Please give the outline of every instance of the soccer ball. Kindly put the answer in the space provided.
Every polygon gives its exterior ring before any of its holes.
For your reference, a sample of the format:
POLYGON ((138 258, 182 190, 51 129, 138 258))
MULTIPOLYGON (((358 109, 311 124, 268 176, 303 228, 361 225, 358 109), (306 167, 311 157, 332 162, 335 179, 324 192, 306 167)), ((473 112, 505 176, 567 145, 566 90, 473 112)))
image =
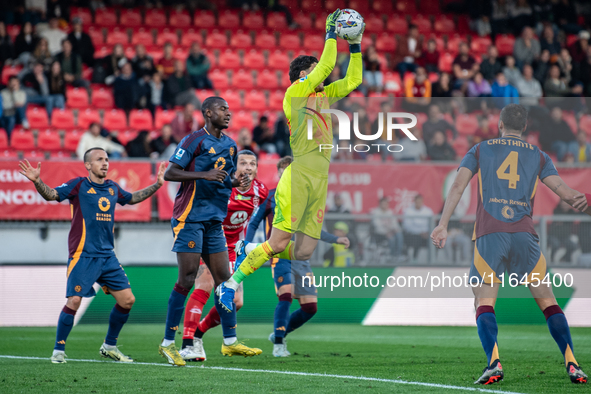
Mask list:
POLYGON ((351 40, 357 37, 363 33, 365 25, 363 17, 356 11, 352 9, 343 9, 341 13, 336 22, 336 33, 339 38, 347 40, 351 40))

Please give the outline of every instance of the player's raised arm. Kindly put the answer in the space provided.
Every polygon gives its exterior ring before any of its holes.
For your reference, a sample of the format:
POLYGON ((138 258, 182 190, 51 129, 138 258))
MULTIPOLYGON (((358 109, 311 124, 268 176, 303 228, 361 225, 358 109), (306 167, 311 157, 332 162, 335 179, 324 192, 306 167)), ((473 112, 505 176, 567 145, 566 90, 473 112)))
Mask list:
POLYGON ((39 161, 37 168, 32 167, 30 163, 25 158, 24 162, 18 162, 21 169, 19 172, 24 176, 34 183, 36 189, 43 198, 47 201, 55 201, 59 199, 58 192, 54 189, 49 187, 42 181, 40 177, 41 164, 39 161))
MULTIPOLYGON (((565 202, 574 208, 591 216, 591 209, 588 205, 588 199, 586 195, 571 188, 557 175, 551 175, 542 179, 542 182, 547 186, 565 202)), ((587 196, 591 197, 591 195, 587 196)))
MULTIPOLYGON (((351 40, 348 40, 350 52, 350 60, 345 77, 328 85, 325 90, 328 97, 337 98, 341 98, 346 96, 361 84, 363 79, 363 69, 361 49, 362 34, 351 40)), ((331 105, 335 100, 331 100, 331 105)), ((364 22, 363 31, 365 28, 365 24, 364 22)))
POLYGON ((164 175, 166 168, 166 162, 161 162, 160 164, 156 183, 136 192, 132 193, 132 197, 128 204, 132 205, 136 204, 145 200, 154 194, 164 183, 164 175))
POLYGON ((321 236, 320 240, 326 243, 333 244, 340 244, 345 246, 345 249, 348 249, 350 246, 350 242, 349 238, 345 236, 341 237, 339 237, 326 231, 322 230, 321 232, 321 236))

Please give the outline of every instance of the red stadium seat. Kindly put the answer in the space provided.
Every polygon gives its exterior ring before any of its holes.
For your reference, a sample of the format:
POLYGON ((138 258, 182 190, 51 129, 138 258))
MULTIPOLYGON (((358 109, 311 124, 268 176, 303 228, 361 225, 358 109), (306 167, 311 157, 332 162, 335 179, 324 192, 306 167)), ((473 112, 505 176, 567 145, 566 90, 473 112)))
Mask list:
POLYGON ((225 10, 218 15, 218 26, 229 29, 235 29, 239 27, 240 23, 240 19, 237 11, 229 10, 225 10))
POLYGON ((267 89, 275 89, 279 88, 279 83, 278 78, 276 72, 267 70, 262 70, 264 71, 259 72, 257 76, 257 84, 256 84, 258 88, 267 89))
POLYGON ((218 70, 216 69, 209 73, 208 76, 212 83, 214 88, 217 89, 224 89, 229 87, 230 86, 228 77, 226 72, 224 71, 218 70))
POLYGON ((187 47, 191 46, 193 42, 198 42, 199 44, 203 44, 203 39, 201 34, 192 29, 188 29, 190 30, 184 31, 182 32, 181 37, 181 46, 187 47))
POLYGON ((35 129, 48 127, 49 123, 47 112, 45 108, 35 107, 28 106, 26 110, 26 116, 31 128, 35 128, 35 129))
POLYGON ((579 123, 580 129, 584 131, 587 135, 591 135, 591 115, 584 115, 579 119, 579 123))
POLYGON ((199 89, 195 91, 197 98, 202 101, 209 97, 215 96, 215 94, 214 90, 204 89, 199 89))
POLYGON ((573 112, 569 111, 563 111, 563 120, 568 124, 572 131, 576 134, 578 130, 578 126, 576 118, 573 112))
POLYGON ((288 28, 286 18, 284 13, 278 12, 272 12, 267 14, 266 23, 267 28, 276 31, 283 31, 288 28))
POLYGON ((70 20, 71 20, 76 17, 80 18, 82 21, 83 25, 87 26, 93 24, 92 15, 89 8, 81 7, 71 7, 70 10, 70 20))
POLYGON ((394 52, 396 48, 396 41, 394 38, 390 33, 381 33, 383 34, 379 36, 376 41, 376 50, 379 52, 394 52))
POLYGON ((270 94, 269 99, 269 108, 276 111, 284 109, 283 108, 283 99, 284 101, 285 92, 280 90, 277 90, 270 94))
POLYGON ((49 129, 47 129, 38 133, 37 140, 37 147, 45 151, 58 151, 62 148, 61 145, 61 139, 59 134, 57 131, 53 131, 49 129))
POLYGON ((454 60, 454 56, 452 54, 448 53, 444 53, 440 55, 438 67, 440 71, 450 73, 452 70, 452 64, 454 60))
POLYGON ((126 130, 126 131, 119 133, 117 137, 120 142, 125 146, 126 145, 132 140, 136 138, 139 133, 138 131, 134 130, 126 130))
POLYGON ((153 127, 153 120, 151 112, 147 110, 139 110, 135 109, 130 112, 129 117, 129 127, 136 130, 151 130, 153 127))
POLYGON ((13 43, 20 32, 21 28, 21 26, 19 25, 7 25, 6 27, 7 33, 10 37, 11 38, 13 43))
POLYGON ((302 0, 301 3, 301 7, 304 12, 309 13, 316 13, 318 18, 318 15, 324 12, 323 11, 322 2, 321 2, 317 0, 302 0))
POLYGON ((417 25, 418 29, 421 34, 428 34, 432 31, 431 25, 431 21, 428 19, 429 18, 419 14, 414 17, 411 21, 411 23, 417 25))
POLYGON ((459 134, 466 135, 473 135, 476 130, 477 130, 479 126, 478 121, 476 115, 470 114, 461 114, 457 116, 456 123, 456 127, 459 134))
POLYGON ((166 15, 163 9, 153 8, 146 11, 145 16, 145 25, 152 27, 163 27, 167 25, 167 20, 166 15))
POLYGON ((80 110, 78 113, 78 120, 77 124, 79 128, 87 129, 91 123, 97 122, 100 123, 100 116, 98 111, 93 109, 87 109, 85 110, 80 110))
POLYGON ((373 1, 372 4, 372 10, 377 13, 379 14, 388 15, 389 18, 393 12, 394 9, 391 1, 373 1))
POLYGON ((459 51, 459 47, 461 43, 466 42, 467 42, 466 37, 457 34, 452 37, 449 37, 447 43, 447 52, 448 52, 454 55, 457 55, 459 51))
POLYGON ((98 8, 95 12, 94 23, 97 25, 107 27, 116 26, 118 22, 117 21, 117 16, 115 10, 111 8, 98 8))
POLYGON ((488 116, 489 120, 488 127, 493 130, 498 130, 498 124, 500 116, 499 114, 491 114, 488 116))
POLYGON ((205 124, 202 112, 199 110, 195 110, 193 113, 193 118, 198 121, 197 122, 199 126, 203 126, 205 124))
POLYGON ((213 32, 208 33, 205 42, 206 47, 214 49, 224 49, 228 46, 227 39, 226 35, 221 33, 216 30, 211 31, 213 32))
POLYGON ((75 128, 74 115, 71 109, 54 109, 52 113, 51 120, 51 124, 53 128, 60 129, 71 129, 75 128))
POLYGON ((109 45, 113 45, 118 44, 127 45, 129 42, 129 38, 127 32, 124 30, 122 30, 117 27, 116 27, 107 32, 107 38, 106 43, 109 45))
POLYGON ((403 35, 407 33, 408 29, 408 24, 405 19, 396 15, 388 16, 387 21, 386 27, 387 31, 391 33, 403 35))
POLYGON ((91 103, 93 107, 104 109, 109 109, 114 108, 114 102, 113 91, 110 89, 101 88, 98 90, 93 90, 92 94, 91 103))
POLYGON ((88 108, 88 94, 86 90, 82 88, 67 87, 66 92, 66 103, 68 107, 73 108, 88 108))
POLYGON ((440 0, 421 0, 420 5, 420 9, 422 13, 429 14, 438 14, 441 12, 440 5, 440 0))
POLYGON ((472 37, 471 46, 471 50, 474 52, 478 53, 483 54, 487 53, 489 47, 492 46, 492 40, 488 37, 472 37))
MULTIPOLYGON (((0 129, 0 150, 3 150, 8 149, 8 139, 6 131, 4 129, 0 129)), ((0 157, 1 159, 1 154, 0 157)))
POLYGON ((238 31, 232 34, 230 41, 230 46, 237 49, 249 49, 252 45, 252 39, 250 35, 246 33, 245 34, 242 30, 238 30, 238 31))
POLYGON ((240 56, 235 52, 229 49, 227 49, 224 53, 220 54, 219 59, 219 66, 225 69, 236 69, 241 68, 240 56))
POLYGON ((246 94, 244 98, 245 106, 248 109, 261 112, 268 109, 267 102, 265 95, 262 91, 253 90, 246 94))
POLYGON ((264 25, 264 18, 262 12, 257 12, 252 11, 243 13, 242 27, 249 29, 261 29, 264 25))
POLYGON ((2 151, 0 151, 0 160, 15 160, 19 159, 19 156, 17 151, 13 150, 7 150, 9 149, 2 151))
POLYGON ((257 48, 268 49, 272 49, 276 48, 276 41, 275 36, 265 31, 260 32, 255 38, 255 45, 257 48))
POLYGON ((188 11, 184 10, 172 9, 169 15, 169 25, 178 28, 185 28, 191 26, 191 17, 188 11))
POLYGON ((261 69, 265 68, 266 64, 265 58, 264 58, 263 54, 253 49, 251 51, 244 55, 244 67, 248 69, 261 69))
POLYGON ((333 10, 337 9, 343 2, 339 0, 325 0, 324 9, 325 11, 329 12, 333 12, 333 10))
POLYGON ((184 61, 188 58, 189 54, 189 50, 187 48, 181 47, 176 47, 173 52, 173 56, 176 60, 177 59, 184 61))
POLYGON ((127 119, 126 115, 124 111, 119 109, 112 109, 112 110, 104 112, 103 117, 103 127, 110 130, 123 130, 127 129, 127 119))
POLYGON ((175 47, 178 43, 178 36, 176 32, 176 31, 167 28, 163 28, 165 29, 162 29, 156 33, 156 45, 158 46, 162 46, 168 42, 172 43, 175 47))
POLYGON ((121 9, 120 14, 120 25, 126 27, 136 27, 141 26, 142 22, 142 16, 140 10, 136 9, 121 9))
POLYGON ((152 32, 144 28, 140 28, 138 29, 132 33, 131 40, 131 44, 135 45, 140 44, 141 44, 147 47, 153 45, 154 41, 154 36, 153 38, 152 32))
POLYGON ((239 130, 243 128, 250 130, 254 127, 254 122, 251 113, 246 111, 240 111, 233 114, 230 124, 230 128, 235 130, 239 130))
POLYGON ((104 44, 104 40, 103 33, 101 28, 95 28, 94 26, 90 26, 87 31, 86 31, 89 35, 94 46, 100 46, 104 44))
POLYGON ((226 100, 229 106, 231 111, 236 111, 242 108, 242 102, 239 93, 235 90, 226 90, 223 95, 223 96, 226 100))
POLYGON ((68 151, 76 151, 77 148, 79 144, 79 142, 84 132, 77 130, 73 130, 73 131, 65 134, 64 141, 64 148, 68 151))
POLYGON ((302 30, 308 30, 312 29, 312 21, 309 14, 301 12, 294 16, 294 22, 300 26, 299 29, 302 30))
POLYGON ((194 25, 198 28, 211 28, 216 26, 216 21, 214 13, 211 11, 197 10, 194 15, 194 25))
POLYGON ((102 46, 95 48, 94 57, 94 59, 101 59, 111 54, 112 51, 112 47, 102 46))
POLYGON ((3 85, 7 85, 9 77, 12 76, 17 76, 20 71, 22 70, 22 66, 12 66, 8 67, 3 67, 2 72, 1 81, 3 85))
POLYGON ((285 33, 287 34, 281 34, 279 42, 279 46, 283 49, 292 50, 300 50, 301 48, 301 41, 299 35, 295 34, 285 33))
POLYGON ((288 70, 290 65, 290 58, 284 53, 280 51, 275 51, 273 54, 269 55, 268 66, 273 69, 288 70))
POLYGON ((369 6, 369 2, 366 0, 349 0, 349 3, 347 8, 353 9, 357 11, 362 15, 366 15, 369 14, 370 7, 369 6))
POLYGON ((147 54, 153 58, 154 63, 156 63, 162 59, 163 57, 163 52, 162 47, 154 46, 147 48, 147 54))
POLYGON ((159 130, 166 124, 170 124, 175 117, 176 115, 176 111, 170 111, 160 109, 156 110, 155 117, 155 128, 159 130))
POLYGON ((251 89, 254 87, 254 83, 252 73, 243 69, 233 73, 232 80, 232 86, 236 89, 251 89))
POLYGON ((17 131, 13 130, 11 137, 11 145, 12 149, 19 150, 30 150, 35 149, 34 138, 32 131, 26 131, 21 129, 17 131))
POLYGON ((290 86, 291 86, 292 82, 290 80, 289 75, 287 71, 284 71, 281 76, 280 80, 280 84, 282 88, 286 88, 290 86))
POLYGON ((498 50, 500 56, 506 56, 512 54, 515 41, 515 38, 511 35, 501 35, 496 37, 495 44, 498 50))
POLYGON ((440 33, 453 33, 455 30, 455 25, 453 20, 449 18, 445 15, 440 15, 436 17, 434 24, 434 28, 435 32, 440 33))
POLYGON ((303 42, 304 49, 310 51, 322 51, 324 47, 324 38, 318 35, 308 35, 310 36, 306 36, 303 42))
POLYGON ((384 22, 381 16, 379 15, 371 14, 364 18, 366 23, 366 31, 372 33, 382 33, 384 30, 384 22))
POLYGON ((396 4, 396 10, 399 12, 407 14, 413 14, 417 12, 416 5, 417 4, 413 1, 404 0, 402 1, 397 1, 396 4))
POLYGON ((415 113, 415 115, 417 118, 417 123, 416 127, 420 129, 422 129, 423 124, 428 120, 427 114, 419 112, 415 113))
POLYGON ((454 148, 456 155, 456 157, 462 157, 466 155, 470 148, 469 142, 465 136, 459 136, 453 141, 452 146, 454 148))
POLYGON ((400 76, 398 72, 386 72, 384 75, 384 90, 387 92, 391 92, 397 94, 401 93, 403 89, 402 88, 402 82, 400 76))

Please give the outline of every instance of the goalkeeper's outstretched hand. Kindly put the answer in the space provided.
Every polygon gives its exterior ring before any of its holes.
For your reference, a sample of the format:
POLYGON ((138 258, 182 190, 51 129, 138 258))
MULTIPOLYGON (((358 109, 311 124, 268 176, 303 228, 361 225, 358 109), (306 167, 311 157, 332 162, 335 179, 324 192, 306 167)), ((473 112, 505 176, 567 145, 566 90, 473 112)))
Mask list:
POLYGON ((341 9, 337 9, 337 10, 330 14, 328 16, 326 20, 326 33, 335 33, 336 31, 336 22, 341 13, 341 9))
POLYGON ((355 38, 347 41, 350 45, 355 44, 361 44, 363 33, 365 29, 366 25, 364 21, 363 26, 361 33, 355 38))

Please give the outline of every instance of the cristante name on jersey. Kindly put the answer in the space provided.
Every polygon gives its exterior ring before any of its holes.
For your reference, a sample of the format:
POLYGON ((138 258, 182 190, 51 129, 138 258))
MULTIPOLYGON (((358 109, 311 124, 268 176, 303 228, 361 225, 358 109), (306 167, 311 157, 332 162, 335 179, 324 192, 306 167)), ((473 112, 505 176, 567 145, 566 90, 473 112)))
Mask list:
POLYGON ((486 142, 489 145, 495 145, 497 144, 502 145, 519 147, 524 148, 528 148, 533 151, 534 147, 532 144, 525 142, 521 140, 513 139, 493 139, 486 142))

